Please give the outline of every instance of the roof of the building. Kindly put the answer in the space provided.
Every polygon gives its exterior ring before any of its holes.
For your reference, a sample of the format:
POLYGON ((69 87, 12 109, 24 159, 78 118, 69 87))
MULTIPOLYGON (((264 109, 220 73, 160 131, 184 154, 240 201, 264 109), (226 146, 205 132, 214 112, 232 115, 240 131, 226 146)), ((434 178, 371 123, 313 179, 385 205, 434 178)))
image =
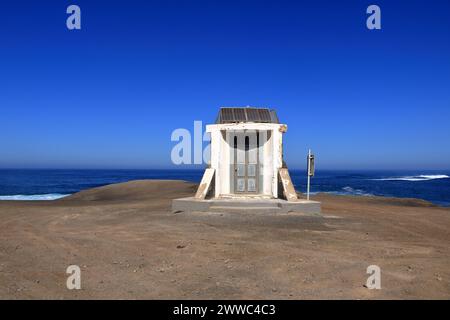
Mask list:
POLYGON ((271 110, 267 108, 241 107, 221 107, 218 116, 216 120, 216 124, 234 123, 245 122, 270 123, 279 123, 279 121, 275 110, 271 110))

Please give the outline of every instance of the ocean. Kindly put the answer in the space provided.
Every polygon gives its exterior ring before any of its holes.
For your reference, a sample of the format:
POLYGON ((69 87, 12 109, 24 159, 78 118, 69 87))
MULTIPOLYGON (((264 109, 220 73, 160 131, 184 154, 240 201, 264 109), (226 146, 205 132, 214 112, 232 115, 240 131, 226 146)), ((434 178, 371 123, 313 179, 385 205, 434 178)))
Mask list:
MULTIPOLYGON (((116 183, 139 179, 179 179, 198 183, 201 179, 204 170, 65 170, 57 170, 1 169, 0 174, 0 200, 54 200, 90 188, 116 183)), ((441 206, 450 206, 450 171, 355 171, 333 170, 317 170, 311 181, 311 193, 321 192, 344 195, 372 196, 371 195, 392 197, 424 199, 441 206)), ((291 177, 297 190, 301 192, 306 192, 306 172, 299 170, 290 170, 291 177)))

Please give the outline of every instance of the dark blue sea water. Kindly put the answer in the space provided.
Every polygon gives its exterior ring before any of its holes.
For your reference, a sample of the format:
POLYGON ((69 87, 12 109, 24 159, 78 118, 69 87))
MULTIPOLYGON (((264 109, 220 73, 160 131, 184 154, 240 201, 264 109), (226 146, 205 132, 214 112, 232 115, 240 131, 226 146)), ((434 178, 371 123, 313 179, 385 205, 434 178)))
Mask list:
MULTIPOLYGON (((139 179, 178 179, 195 182, 199 182, 203 173, 203 170, 0 170, 0 200, 51 200, 86 189, 121 182, 139 179)), ((450 171, 340 171, 318 170, 312 180, 312 193, 325 192, 339 194, 368 196, 372 195, 383 196, 417 198, 427 200, 439 205, 450 206, 450 171)), ((306 192, 306 176, 304 171, 290 170, 291 176, 298 191, 306 192)))

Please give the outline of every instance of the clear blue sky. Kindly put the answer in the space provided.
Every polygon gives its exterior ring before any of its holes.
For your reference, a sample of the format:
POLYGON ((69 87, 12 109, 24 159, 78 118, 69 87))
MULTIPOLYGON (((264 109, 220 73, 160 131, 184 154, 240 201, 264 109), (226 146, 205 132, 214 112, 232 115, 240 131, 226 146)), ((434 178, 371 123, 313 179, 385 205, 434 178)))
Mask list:
POLYGON ((316 152, 318 168, 337 169, 450 169, 450 1, 272 1, 91 1, 19 1, 2 1, 0 16, 0 168, 170 168, 171 132, 177 128, 192 128, 194 120, 214 122, 219 106, 265 106, 277 109, 281 121, 289 125, 285 137, 285 157, 290 168, 303 168, 308 146, 316 152), (80 5, 82 13, 82 30, 70 32, 66 27, 66 7, 71 4, 80 5), (371 31, 366 28, 366 7, 371 4, 380 5, 382 13, 382 30, 371 31))

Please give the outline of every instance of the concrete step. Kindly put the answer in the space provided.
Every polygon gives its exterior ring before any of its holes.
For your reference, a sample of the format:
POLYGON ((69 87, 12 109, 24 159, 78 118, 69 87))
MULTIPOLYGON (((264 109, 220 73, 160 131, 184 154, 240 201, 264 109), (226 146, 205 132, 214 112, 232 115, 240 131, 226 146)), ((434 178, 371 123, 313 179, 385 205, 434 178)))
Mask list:
POLYGON ((269 200, 235 200, 231 201, 223 200, 216 200, 211 203, 211 206, 227 207, 234 208, 232 207, 245 208, 255 208, 253 207, 262 208, 280 208, 279 203, 269 200))
POLYGON ((173 199, 172 204, 172 211, 175 212, 237 212, 251 212, 257 214, 258 212, 277 213, 282 213, 297 212, 314 215, 320 215, 321 209, 321 203, 316 201, 311 201, 301 200, 294 202, 290 202, 279 199, 265 199, 231 200, 224 199, 204 200, 199 200, 192 197, 185 197, 187 198, 173 199))
POLYGON ((267 207, 265 206, 261 207, 251 206, 253 207, 241 206, 242 207, 236 206, 218 206, 214 205, 209 208, 209 211, 215 212, 234 213, 256 213, 254 214, 261 213, 276 213, 281 211, 282 210, 278 207, 267 207))

